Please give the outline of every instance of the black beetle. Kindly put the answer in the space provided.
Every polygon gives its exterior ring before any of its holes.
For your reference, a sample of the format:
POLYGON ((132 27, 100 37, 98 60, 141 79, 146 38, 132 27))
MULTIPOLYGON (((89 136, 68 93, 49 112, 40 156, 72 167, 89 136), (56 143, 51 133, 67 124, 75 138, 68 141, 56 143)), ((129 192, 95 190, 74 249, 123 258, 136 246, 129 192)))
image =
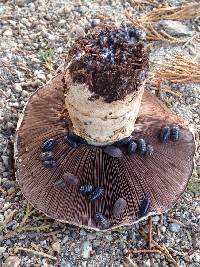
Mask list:
POLYGON ((170 137, 170 127, 168 126, 166 126, 161 129, 160 138, 161 143, 167 143, 170 137))
POLYGON ((98 199, 103 196, 105 191, 104 188, 100 187, 96 188, 95 189, 89 196, 89 200, 91 201, 94 201, 98 199))
POLYGON ((96 212, 96 217, 95 215, 96 219, 96 220, 99 224, 102 229, 106 229, 110 227, 110 222, 102 213, 98 212, 96 212))
POLYGON ((132 141, 132 142, 129 143, 128 148, 128 153, 130 154, 134 154, 136 152, 137 148, 137 143, 136 143, 132 141))
POLYGON ((144 139, 138 139, 137 143, 137 147, 138 153, 144 155, 146 152, 146 143, 144 139))
POLYGON ((179 140, 180 136, 180 128, 177 126, 173 126, 171 129, 170 136, 171 140, 175 142, 179 140))
POLYGON ((56 161, 51 159, 49 160, 47 160, 43 161, 43 165, 47 168, 52 168, 56 166, 56 161))
POLYGON ((86 184, 86 185, 81 186, 79 190, 80 190, 81 194, 82 193, 90 194, 94 189, 94 186, 90 184, 86 184))
POLYGON ((139 217, 142 217, 147 215, 149 211, 151 204, 151 202, 149 198, 146 198, 142 201, 139 213, 139 217))
POLYGON ((42 145, 42 150, 43 152, 50 151, 56 146, 57 142, 57 141, 53 139, 49 139, 45 141, 42 145))

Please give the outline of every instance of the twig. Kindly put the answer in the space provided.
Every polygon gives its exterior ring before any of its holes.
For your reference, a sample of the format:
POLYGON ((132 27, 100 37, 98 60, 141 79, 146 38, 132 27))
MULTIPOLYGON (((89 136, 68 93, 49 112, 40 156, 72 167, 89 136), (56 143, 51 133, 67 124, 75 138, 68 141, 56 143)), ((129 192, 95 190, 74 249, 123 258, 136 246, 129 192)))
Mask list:
POLYGON ((19 226, 20 227, 21 227, 25 224, 27 220, 36 210, 34 209, 33 208, 30 203, 27 203, 26 212, 25 210, 25 215, 22 220, 19 226))
POLYGON ((159 250, 155 249, 143 249, 139 250, 131 250, 130 252, 134 254, 147 253, 156 253, 161 254, 163 253, 159 250))
POLYGON ((138 267, 136 263, 134 263, 130 257, 130 253, 128 257, 126 257, 126 258, 130 264, 134 267, 138 267))
POLYGON ((39 232, 39 231, 47 229, 51 227, 50 223, 49 225, 34 226, 32 227, 27 226, 16 228, 17 233, 18 232, 20 232, 25 231, 23 232, 30 231, 34 231, 39 232))
POLYGON ((8 95, 0 88, 0 90, 1 94, 5 96, 7 99, 8 95))
POLYGON ((7 195, 7 193, 0 185, 0 192, 1 192, 5 195, 7 195))
POLYGON ((156 247, 165 255, 168 260, 172 262, 175 266, 175 267, 179 267, 179 265, 176 261, 171 255, 167 249, 164 245, 160 246, 158 243, 153 240, 152 241, 152 242, 155 246, 156 247))
POLYGON ((57 258, 46 253, 38 251, 32 249, 28 249, 23 247, 16 247, 15 250, 16 254, 18 251, 21 251, 35 254, 36 255, 37 255, 48 258, 53 260, 57 260, 57 258))
POLYGON ((149 230, 148 235, 149 249, 151 249, 152 241, 152 216, 149 216, 149 220, 148 218, 149 222, 149 230))
POLYGON ((187 20, 192 19, 200 14, 200 4, 192 4, 188 5, 178 7, 176 6, 170 7, 162 7, 152 11, 141 17, 137 20, 144 22, 145 21, 151 22, 155 22, 158 21, 162 19, 177 20, 187 20))
POLYGON ((169 222, 172 222, 180 225, 184 227, 186 227, 186 225, 180 221, 176 219, 170 218, 169 217, 169 222))
POLYGON ((195 60, 191 59, 185 58, 178 56, 174 59, 172 59, 170 63, 166 63, 157 70, 154 76, 154 83, 156 79, 157 80, 161 81, 168 80, 175 83, 200 83, 200 64, 193 61, 195 60))

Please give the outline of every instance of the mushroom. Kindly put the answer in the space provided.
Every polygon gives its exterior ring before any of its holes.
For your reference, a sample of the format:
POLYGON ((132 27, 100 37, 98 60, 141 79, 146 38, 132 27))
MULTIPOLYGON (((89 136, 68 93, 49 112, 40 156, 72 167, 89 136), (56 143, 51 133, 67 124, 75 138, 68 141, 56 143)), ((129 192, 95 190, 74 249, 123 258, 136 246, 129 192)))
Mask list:
POLYGON ((160 214, 169 210, 177 201, 185 189, 193 169, 193 158, 195 147, 193 135, 185 121, 173 113, 156 97, 144 89, 148 64, 148 56, 144 48, 144 42, 138 33, 138 29, 128 25, 123 25, 118 28, 113 25, 102 25, 84 37, 80 37, 71 47, 64 70, 60 72, 44 86, 39 88, 30 98, 18 123, 14 149, 15 155, 16 177, 24 195, 32 204, 36 208, 50 217, 62 222, 96 230, 134 224, 152 214, 160 214), (165 132, 166 127, 170 127, 171 135, 165 132))

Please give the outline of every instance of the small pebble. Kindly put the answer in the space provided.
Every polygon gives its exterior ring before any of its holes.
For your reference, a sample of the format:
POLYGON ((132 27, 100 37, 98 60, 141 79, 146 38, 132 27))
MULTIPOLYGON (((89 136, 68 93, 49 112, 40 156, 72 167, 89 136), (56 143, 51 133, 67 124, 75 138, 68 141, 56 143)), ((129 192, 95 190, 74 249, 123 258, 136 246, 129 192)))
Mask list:
POLYGON ((90 242, 88 241, 84 241, 81 246, 81 255, 84 259, 88 259, 90 256, 92 250, 92 246, 90 242))
POLYGON ((15 256, 9 256, 5 261, 5 263, 6 267, 16 267, 20 266, 21 260, 19 257, 15 256))
POLYGON ((173 233, 178 233, 180 231, 181 227, 179 224, 175 223, 171 223, 169 226, 170 231, 175 232, 173 233))
POLYGON ((60 243, 57 241, 52 244, 52 249, 58 253, 60 252, 60 243))
POLYGON ((6 251, 6 247, 0 247, 0 255, 1 255, 6 251))

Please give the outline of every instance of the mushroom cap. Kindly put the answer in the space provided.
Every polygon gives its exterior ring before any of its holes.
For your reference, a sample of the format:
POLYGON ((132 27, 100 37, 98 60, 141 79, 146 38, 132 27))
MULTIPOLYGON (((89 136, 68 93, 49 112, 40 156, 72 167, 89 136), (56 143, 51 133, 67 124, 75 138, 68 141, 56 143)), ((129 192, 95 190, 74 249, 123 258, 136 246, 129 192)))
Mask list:
POLYGON ((59 74, 44 86, 38 89, 30 98, 18 123, 14 148, 15 157, 16 177, 24 195, 33 206, 50 217, 59 221, 87 228, 99 230, 99 226, 95 219, 97 213, 102 213, 110 222, 109 229, 132 224, 153 214, 160 214, 170 209, 177 201, 185 189, 193 169, 193 158, 195 147, 193 135, 183 120, 174 114, 157 98, 150 93, 146 91, 143 96, 139 115, 136 121, 135 130, 133 134, 136 138, 142 138, 154 146, 154 152, 152 156, 146 156, 137 154, 131 155, 123 152, 123 157, 112 157, 105 153, 102 148, 83 144, 77 148, 73 148, 63 141, 69 130, 71 121, 65 112, 64 120, 60 115, 64 108, 64 88, 63 75, 59 74), (57 163, 54 168, 46 168, 41 162, 40 157, 42 144, 48 139, 56 139, 57 143, 54 149, 54 158, 57 163), (180 140, 176 142, 169 141, 166 145, 161 143, 158 138, 161 127, 174 124, 179 126, 181 131, 180 140), (87 197, 79 191, 80 185, 90 184, 96 187, 101 187, 105 189, 104 196, 93 202, 88 201, 87 197), (57 186, 65 173, 70 173, 78 177, 79 183, 57 186), (123 212, 117 216, 113 216, 113 207, 119 198, 125 199, 126 206, 123 212), (145 198, 150 199, 151 203, 149 213, 140 219, 139 215, 141 204, 145 198))

